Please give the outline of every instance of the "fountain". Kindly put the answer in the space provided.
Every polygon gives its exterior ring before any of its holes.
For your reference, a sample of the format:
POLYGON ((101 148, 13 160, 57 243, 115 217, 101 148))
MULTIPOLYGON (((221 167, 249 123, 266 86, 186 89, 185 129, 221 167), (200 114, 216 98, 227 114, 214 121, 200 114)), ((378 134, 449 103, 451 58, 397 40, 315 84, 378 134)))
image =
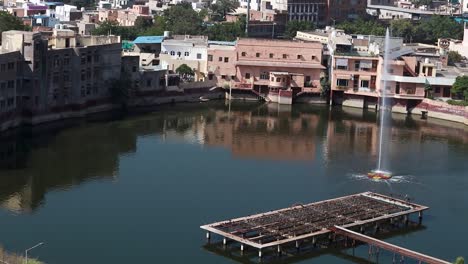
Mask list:
POLYGON ((378 160, 377 169, 374 170, 368 173, 368 178, 375 180, 384 180, 392 178, 392 173, 388 169, 388 160, 387 156, 388 152, 388 144, 390 140, 390 121, 391 107, 389 104, 387 96, 387 81, 388 69, 390 58, 390 36, 388 27, 386 31, 385 42, 385 47, 383 67, 383 85, 380 90, 381 94, 379 113, 380 121, 379 146, 378 160))

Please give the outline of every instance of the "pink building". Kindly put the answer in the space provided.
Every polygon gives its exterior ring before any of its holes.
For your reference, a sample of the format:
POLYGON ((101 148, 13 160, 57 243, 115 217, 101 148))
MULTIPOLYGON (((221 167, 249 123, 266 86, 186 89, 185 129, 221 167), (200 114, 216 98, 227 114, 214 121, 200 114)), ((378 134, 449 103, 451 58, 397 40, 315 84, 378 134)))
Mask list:
POLYGON ((133 8, 132 9, 135 14, 145 15, 149 15, 149 8, 148 6, 140 5, 133 5, 133 8))
POLYGON ((322 47, 321 43, 278 40, 252 39, 238 39, 236 46, 236 59, 235 63, 236 73, 235 78, 231 79, 230 87, 234 89, 248 89, 269 101, 285 104, 291 104, 293 99, 306 93, 319 94, 321 89, 320 82, 320 76, 325 67, 321 65, 322 59, 322 47))
POLYGON ((230 87, 230 81, 236 78, 236 68, 234 64, 236 60, 236 55, 235 42, 208 41, 207 58, 207 64, 208 80, 216 80, 218 87, 230 87))
POLYGON ((332 62, 332 68, 331 85, 333 102, 341 105, 363 108, 376 108, 383 89, 386 89, 386 93, 392 100, 393 111, 403 113, 412 112, 410 111, 426 97, 426 86, 430 85, 434 97, 443 97, 447 98, 451 97, 450 90, 457 75, 450 76, 448 70, 443 73, 438 73, 437 66, 441 67, 443 63, 436 57, 431 59, 419 57, 410 53, 410 54, 399 57, 389 62, 389 67, 388 74, 385 78, 383 68, 383 60, 382 56, 346 55, 334 54, 332 62))
POLYGON ((102 9, 98 11, 99 19, 100 22, 109 21, 117 21, 118 14, 118 10, 112 9, 102 9))

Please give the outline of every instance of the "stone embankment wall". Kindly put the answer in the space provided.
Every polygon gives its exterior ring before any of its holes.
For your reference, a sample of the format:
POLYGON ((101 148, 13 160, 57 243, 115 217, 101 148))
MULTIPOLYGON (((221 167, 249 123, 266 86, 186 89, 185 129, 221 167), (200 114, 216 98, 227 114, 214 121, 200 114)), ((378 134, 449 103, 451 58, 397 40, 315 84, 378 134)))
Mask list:
MULTIPOLYGON (((20 114, 13 114, 6 118, 0 118, 0 132, 16 128, 22 125, 36 125, 68 119, 75 118, 83 118, 95 114, 107 112, 121 108, 121 105, 106 102, 90 106, 83 107, 73 110, 69 109, 65 110, 56 110, 52 112, 31 116, 23 116, 20 114)), ((219 99, 224 98, 224 93, 220 91, 209 91, 207 87, 203 88, 186 89, 185 92, 181 92, 157 94, 146 94, 134 97, 128 103, 129 108, 149 107, 162 104, 186 102, 198 102, 206 100, 219 99)))
POLYGON ((429 99, 424 99, 421 103, 414 108, 413 113, 421 114, 426 111, 429 118, 435 118, 447 120, 466 124, 464 125, 468 125, 468 107, 462 106, 451 105, 445 102, 431 100, 429 99))

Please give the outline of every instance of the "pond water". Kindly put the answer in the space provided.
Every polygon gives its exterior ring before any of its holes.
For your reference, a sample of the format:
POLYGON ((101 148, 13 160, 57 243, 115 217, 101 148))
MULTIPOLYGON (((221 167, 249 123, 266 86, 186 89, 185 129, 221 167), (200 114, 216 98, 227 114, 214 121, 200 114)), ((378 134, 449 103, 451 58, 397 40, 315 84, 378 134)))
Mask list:
MULTIPOLYGON (((306 203, 370 190, 393 195, 408 196, 416 202, 431 207, 424 215, 424 229, 388 237, 386 241, 448 260, 468 254, 468 129, 458 124, 434 120, 422 120, 417 116, 393 115, 389 158, 392 171, 397 177, 390 181, 371 181, 362 175, 375 168, 378 150, 378 120, 375 112, 358 109, 302 105, 286 106, 239 103, 212 102, 199 104, 164 106, 151 113, 109 121, 85 122, 67 128, 51 129, 37 133, 21 133, 0 139, 0 243, 8 250, 20 253, 39 242, 46 242, 43 246, 33 249, 29 254, 48 263, 82 264, 87 263, 232 263, 236 260, 205 250, 205 235, 199 225, 289 206, 296 203, 306 203)), ((367 263, 341 254, 324 254, 296 260, 300 263, 367 263)), ((363 249, 360 257, 368 258, 363 249)))

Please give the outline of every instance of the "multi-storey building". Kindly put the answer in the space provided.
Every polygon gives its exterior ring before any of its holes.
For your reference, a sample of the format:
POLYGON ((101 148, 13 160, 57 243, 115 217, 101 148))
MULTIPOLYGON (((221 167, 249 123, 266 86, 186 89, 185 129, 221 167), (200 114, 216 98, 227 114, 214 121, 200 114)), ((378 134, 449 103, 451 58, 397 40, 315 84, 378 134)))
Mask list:
POLYGON ((160 61, 163 69, 175 72, 179 66, 185 64, 194 70, 195 77, 194 75, 195 80, 200 81, 205 79, 207 72, 207 56, 208 38, 205 36, 199 36, 177 35, 164 40, 161 45, 160 61))
POLYGON ((17 91, 21 83, 19 77, 21 68, 19 64, 20 60, 20 52, 16 51, 0 54, 0 131, 3 122, 14 119, 18 113, 17 97, 18 95, 17 91))
POLYGON ((52 37, 48 40, 42 38, 41 33, 34 32, 12 31, 3 32, 2 53, 15 52, 21 52, 21 58, 18 62, 21 67, 20 89, 17 89, 17 104, 21 105, 24 111, 37 115, 46 114, 60 111, 75 110, 88 105, 95 105, 101 102, 107 102, 110 98, 110 85, 112 81, 120 78, 121 52, 120 38, 113 36, 84 36, 76 35, 72 30, 64 29, 54 29, 52 37))
POLYGON ((308 42, 277 40, 249 39, 239 39, 236 44, 235 48, 236 54, 236 60, 234 63, 236 70, 236 75, 230 81, 230 88, 237 89, 249 90, 263 97, 270 101, 285 104, 291 104, 293 99, 303 94, 310 93, 320 93, 321 88, 320 83, 321 72, 326 68, 321 64, 322 60, 322 44, 318 43, 308 42))
POLYGON ((427 96, 427 90, 430 89, 435 97, 451 97, 450 90, 458 74, 452 69, 446 66, 446 56, 439 54, 437 49, 432 50, 426 45, 421 48, 417 45, 403 45, 402 40, 397 38, 392 38, 390 42, 391 59, 388 63, 387 75, 385 74, 383 52, 385 48, 382 37, 368 36, 350 36, 351 44, 347 50, 333 45, 334 37, 330 38, 331 63, 330 68, 330 77, 333 103, 362 108, 373 108, 377 106, 384 90, 387 97, 391 98, 393 111, 408 113, 427 96))
POLYGON ((209 41, 208 44, 207 70, 208 74, 208 79, 216 81, 218 87, 230 87, 230 82, 236 78, 236 69, 234 66, 236 59, 236 50, 235 48, 236 42, 231 42, 209 41))

